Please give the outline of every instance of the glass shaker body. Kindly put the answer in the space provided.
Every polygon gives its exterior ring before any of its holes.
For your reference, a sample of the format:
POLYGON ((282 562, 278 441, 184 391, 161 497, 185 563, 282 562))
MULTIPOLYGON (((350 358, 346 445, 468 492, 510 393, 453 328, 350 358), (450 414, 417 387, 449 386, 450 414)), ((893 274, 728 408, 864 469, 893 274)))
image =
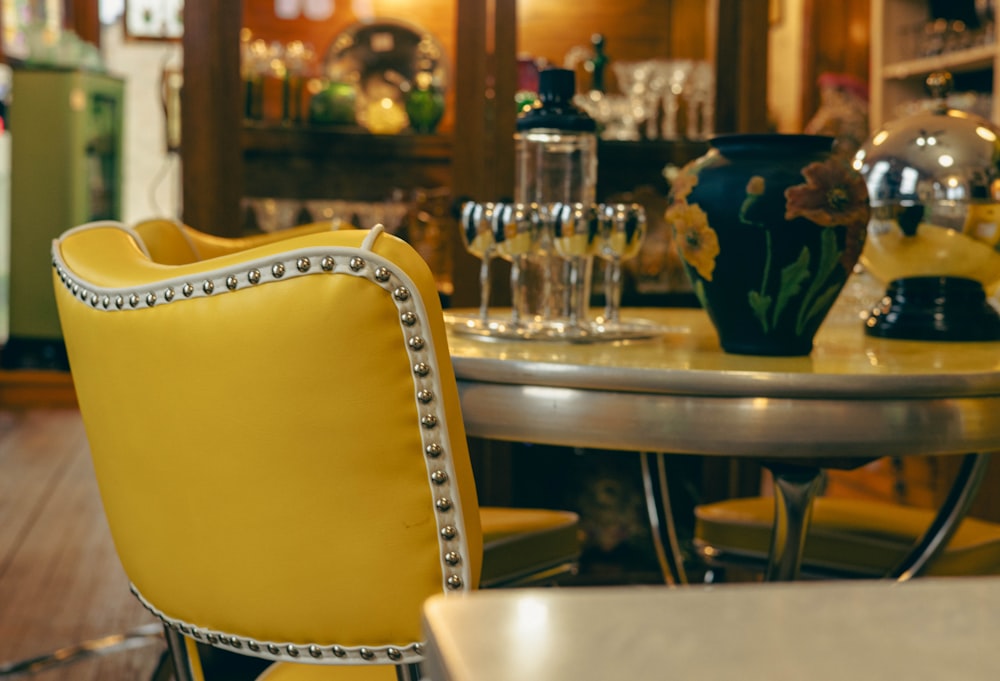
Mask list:
POLYGON ((515 136, 515 202, 537 204, 545 226, 539 249, 531 259, 524 277, 525 295, 521 298, 526 308, 522 312, 522 318, 530 318, 559 327, 572 327, 585 323, 588 318, 593 256, 583 246, 579 252, 564 248, 557 248, 553 232, 556 216, 552 214, 553 204, 592 203, 596 201, 597 159, 597 136, 591 131, 572 131, 547 128, 521 130, 515 136))
POLYGON ((514 198, 516 202, 545 204, 553 202, 576 203, 594 203, 596 194, 597 166, 597 139, 594 133, 541 128, 522 131, 515 134, 515 191, 514 198))

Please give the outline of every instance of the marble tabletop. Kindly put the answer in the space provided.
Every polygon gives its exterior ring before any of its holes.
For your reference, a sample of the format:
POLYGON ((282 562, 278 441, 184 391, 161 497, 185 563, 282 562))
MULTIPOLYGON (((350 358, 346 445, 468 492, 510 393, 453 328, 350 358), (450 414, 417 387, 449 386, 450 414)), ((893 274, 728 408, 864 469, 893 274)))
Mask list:
POLYGON ((819 331, 813 353, 804 357, 759 357, 724 353, 706 314, 698 309, 630 308, 625 319, 642 319, 659 327, 662 332, 646 339, 603 343, 574 343, 557 341, 487 340, 463 333, 453 322, 448 340, 469 433, 480 437, 570 446, 712 455, 798 458, 808 451, 818 456, 847 457, 959 453, 1000 449, 1000 381, 1000 342, 952 343, 890 340, 866 336, 860 320, 829 319, 819 331))
POLYGON ((901 584, 885 581, 820 582, 695 586, 676 589, 657 587, 619 587, 481 591, 458 597, 438 596, 425 603, 424 622, 428 645, 427 676, 434 681, 578 681, 694 679, 701 681, 839 681, 934 680, 993 681, 1000 671, 1000 576, 917 580, 901 584))

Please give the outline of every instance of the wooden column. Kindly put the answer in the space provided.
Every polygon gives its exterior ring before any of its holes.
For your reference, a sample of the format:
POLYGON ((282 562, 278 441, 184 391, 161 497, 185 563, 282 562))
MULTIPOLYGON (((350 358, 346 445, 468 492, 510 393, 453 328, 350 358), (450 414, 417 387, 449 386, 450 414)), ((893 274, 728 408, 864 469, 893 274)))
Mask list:
POLYGON ((243 184, 241 91, 239 37, 242 15, 242 0, 200 0, 184 4, 184 54, 181 126, 182 134, 181 157, 182 164, 183 218, 188 225, 203 231, 222 236, 238 236, 241 226, 239 207, 243 184))
POLYGON ((96 46, 100 47, 100 35, 101 29, 100 25, 99 4, 98 0, 64 0, 64 26, 73 31, 83 40, 96 46))
MULTIPOLYGON (((513 139, 516 117, 514 98, 516 86, 516 63, 512 56, 516 53, 516 0, 496 0, 492 4, 484 0, 456 0, 457 21, 455 98, 456 106, 452 171, 452 197, 485 201, 512 197, 514 177, 513 139)), ((478 260, 465 252, 460 233, 453 234, 454 278, 457 284, 451 303, 457 307, 474 307, 478 305, 478 287, 470 284, 478 280, 478 260)))
POLYGON ((708 5, 709 18, 708 22, 709 58, 716 64, 716 131, 720 133, 739 132, 766 132, 768 128, 766 102, 769 0, 712 0, 708 5))

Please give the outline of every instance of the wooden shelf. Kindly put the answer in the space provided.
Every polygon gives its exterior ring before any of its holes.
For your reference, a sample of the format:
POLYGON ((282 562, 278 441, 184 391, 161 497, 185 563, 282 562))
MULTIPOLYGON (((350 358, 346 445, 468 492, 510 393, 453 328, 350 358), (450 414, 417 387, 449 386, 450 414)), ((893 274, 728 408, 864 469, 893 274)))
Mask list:
POLYGON ((887 79, 904 79, 927 75, 936 71, 966 72, 984 70, 992 68, 997 54, 997 46, 990 44, 928 57, 906 60, 883 65, 883 77, 887 79))
POLYGON ((70 373, 61 371, 29 370, 0 370, 0 408, 7 409, 46 408, 73 408, 77 406, 75 391, 70 373))
POLYGON ((450 161, 452 153, 452 140, 450 136, 440 135, 420 135, 405 133, 393 135, 376 135, 362 128, 350 126, 338 127, 287 126, 278 124, 259 124, 250 123, 243 125, 242 140, 244 153, 267 154, 279 154, 293 156, 350 156, 361 163, 367 158, 381 158, 390 157, 407 160, 450 161))

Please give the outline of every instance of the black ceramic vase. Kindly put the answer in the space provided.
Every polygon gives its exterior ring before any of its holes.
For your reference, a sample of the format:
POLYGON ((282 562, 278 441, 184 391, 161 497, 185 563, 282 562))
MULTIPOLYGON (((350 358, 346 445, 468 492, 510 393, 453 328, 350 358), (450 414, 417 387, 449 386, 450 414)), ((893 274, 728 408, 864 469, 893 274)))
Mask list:
POLYGON ((869 214, 868 192, 862 176, 849 165, 848 159, 832 153, 833 138, 812 135, 742 134, 714 138, 708 153, 685 166, 674 180, 666 219, 674 230, 675 242, 696 294, 716 328, 722 348, 728 353, 781 356, 809 355, 815 335, 845 283, 862 250, 869 214))

